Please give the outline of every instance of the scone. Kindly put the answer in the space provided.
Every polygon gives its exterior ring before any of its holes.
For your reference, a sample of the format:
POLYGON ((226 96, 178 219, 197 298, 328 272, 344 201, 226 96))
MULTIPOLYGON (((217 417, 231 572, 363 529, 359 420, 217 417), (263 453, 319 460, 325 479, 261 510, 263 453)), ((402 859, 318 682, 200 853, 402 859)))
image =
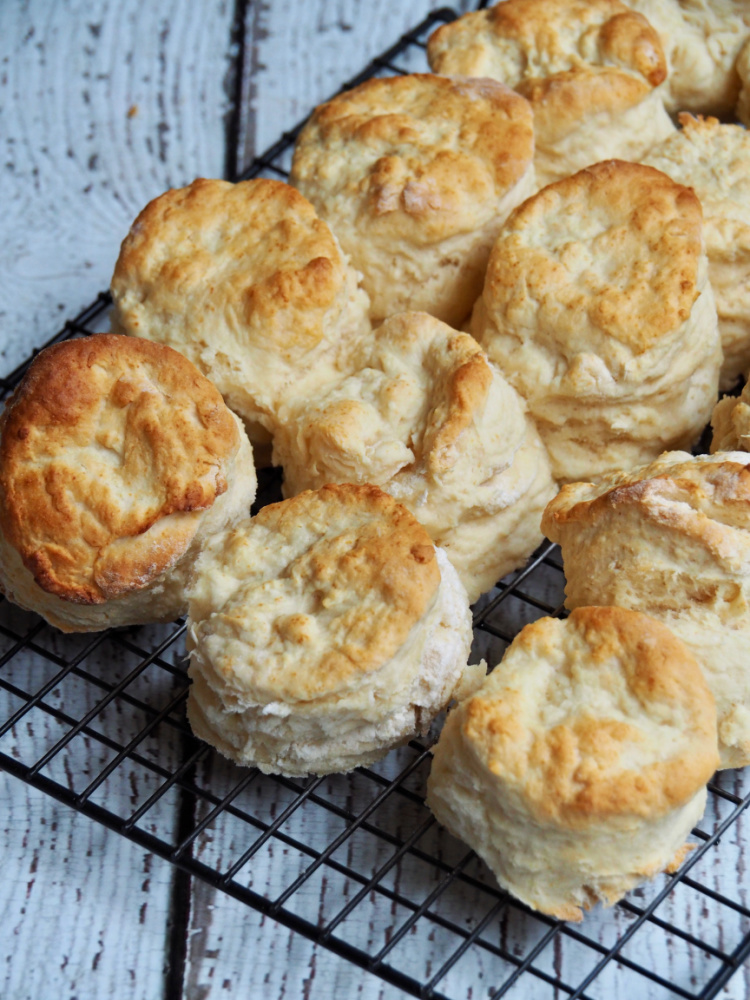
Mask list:
POLYGON ((533 166, 534 141, 531 109, 526 101, 503 85, 487 80, 452 80, 424 74, 372 79, 318 107, 298 138, 290 178, 328 223, 363 276, 363 285, 371 297, 373 321, 407 310, 423 310, 457 327, 467 316, 480 290, 490 248, 507 214, 535 189, 533 166))
POLYGON ((687 849, 685 841, 705 808, 706 784, 717 764, 715 712, 711 695, 692 655, 664 626, 640 614, 613 607, 587 607, 574 611, 565 622, 546 617, 524 627, 482 687, 450 714, 435 751, 426 800, 439 821, 478 852, 502 885, 530 907, 564 920, 581 920, 582 912, 600 901, 611 905, 641 881, 679 865, 687 849))
POLYGON ((472 333, 527 403, 551 456, 553 476, 561 482, 589 478, 654 459, 666 448, 690 446, 706 425, 715 401, 722 357, 714 298, 708 279, 708 262, 703 248, 701 207, 695 193, 655 169, 632 163, 607 160, 544 189, 514 212, 493 247, 482 297, 474 308, 472 333))
POLYGON ((607 478, 602 484, 578 483, 565 487, 546 509, 542 526, 548 538, 561 544, 565 567, 567 604, 571 609, 599 601, 641 611, 667 624, 690 648, 702 668, 717 704, 721 767, 739 767, 750 763, 750 500, 750 454, 737 452, 695 457, 679 452, 666 454, 651 465, 607 478))
POLYGON ((111 284, 115 306, 113 329, 168 344, 184 353, 217 386, 230 408, 244 419, 253 442, 268 442, 284 403, 336 380, 351 370, 361 345, 369 333, 368 299, 329 228, 295 189, 279 181, 261 179, 232 184, 224 181, 199 179, 185 188, 166 192, 143 209, 122 245, 111 284))
POLYGON ((729 117, 733 115, 740 88, 737 62, 750 36, 750 8, 746 0, 628 0, 628 5, 643 14, 658 32, 667 58, 668 77, 660 89, 668 111, 684 111, 729 117))
POLYGON ((737 451, 750 452, 750 383, 746 383, 739 397, 725 396, 716 404, 711 418, 712 432, 711 453, 737 451))
POLYGON ((545 504, 556 492, 544 447, 520 397, 494 367, 474 339, 423 313, 405 313, 387 320, 376 332, 369 364, 321 396, 303 403, 275 436, 274 463, 284 467, 284 489, 287 496, 331 482, 376 483, 411 510, 455 566, 472 602, 504 576, 524 563, 542 539, 539 523, 545 504))
POLYGON ((40 614, 63 631, 95 631, 114 626, 172 620, 186 610, 185 585, 196 558, 208 536, 247 515, 256 493, 256 478, 251 447, 240 421, 228 410, 217 390, 188 360, 169 347, 130 337, 100 335, 64 342, 39 353, 0 416, 0 589, 11 601, 40 614))
POLYGON ((746 126, 750 126, 750 39, 748 39, 741 50, 735 65, 740 81, 740 90, 735 111, 736 117, 746 126))
POLYGON ((715 118, 700 119, 686 113, 679 116, 682 128, 650 152, 644 162, 666 173, 679 183, 692 187, 701 201, 704 219, 704 234, 709 266, 709 277, 715 296, 724 357, 719 388, 730 389, 740 375, 747 375, 750 365, 750 172, 750 137, 745 129, 736 125, 719 123, 715 118))
POLYGON ((256 517, 214 538, 202 557, 191 588, 188 627, 191 686, 187 713, 195 733, 238 763, 258 766, 263 772, 293 775, 336 773, 375 761, 396 745, 424 730, 466 682, 474 683, 484 667, 466 667, 473 633, 466 594, 449 562, 410 513, 375 486, 333 485, 263 508, 256 517))
POLYGON ((617 0, 507 0, 488 9, 472 12, 438 29, 427 42, 430 67, 438 73, 494 78, 513 88, 529 100, 533 108, 536 147, 535 164, 538 187, 559 179, 593 163, 613 157, 639 161, 649 148, 675 131, 656 88, 665 78, 666 64, 658 34, 644 18, 617 0))

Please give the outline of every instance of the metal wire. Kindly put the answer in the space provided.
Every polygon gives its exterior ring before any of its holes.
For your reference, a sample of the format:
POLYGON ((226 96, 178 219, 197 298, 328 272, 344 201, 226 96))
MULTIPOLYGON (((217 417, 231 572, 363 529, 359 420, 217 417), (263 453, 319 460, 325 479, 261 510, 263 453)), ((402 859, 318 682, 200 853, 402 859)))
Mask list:
MULTIPOLYGON (((750 954, 750 906, 746 905, 741 849, 733 836, 750 801, 750 787, 741 774, 721 773, 709 786, 711 812, 695 834, 700 843, 680 872, 626 898, 610 913, 594 912, 580 928, 534 913, 502 891, 478 859, 441 830, 424 806, 424 784, 429 768, 429 741, 413 741, 378 765, 346 775, 303 781, 265 775, 224 763, 193 737, 183 715, 188 686, 181 641, 185 625, 117 631, 73 641, 0 599, 0 767, 176 865, 180 871, 204 881, 417 997, 462 1000, 467 996, 631 997, 680 997, 708 1000, 720 993, 750 954), (276 845, 297 859, 284 870, 274 864, 275 881, 258 890, 247 877, 255 859, 276 845), (693 893, 711 913, 711 924, 737 928, 730 942, 709 940, 709 926, 687 923, 687 908, 675 893, 693 893), (144 792, 124 811, 116 782, 135 768, 144 778, 144 792), (324 873, 339 880, 338 904, 330 914, 320 910, 317 880, 324 873), (683 949, 674 975, 657 966, 648 942, 658 934, 665 939, 664 954, 683 949), (59 729, 46 746, 27 736, 37 712, 59 729), (737 877, 708 885, 709 860, 717 871, 738 868, 737 877), (212 841, 230 842, 225 856, 211 858, 212 841), (79 737, 88 743, 84 766, 78 748, 79 737), (323 844, 309 830, 326 830, 323 844), (73 682, 76 697, 64 696, 73 682)), ((563 574, 557 549, 545 543, 521 572, 503 583, 475 609, 475 653, 497 659, 523 623, 542 614, 562 615, 563 574)), ((341 88, 378 75, 406 72, 404 60, 420 53, 433 26, 456 16, 448 9, 435 12, 341 88)), ((287 176, 285 165, 302 122, 247 167, 242 177, 287 176)), ((111 301, 105 292, 49 341, 96 333, 111 301)), ((279 497, 279 473, 262 475, 256 508, 279 497)), ((0 382, 0 399, 13 391, 30 363, 30 358, 0 382)))

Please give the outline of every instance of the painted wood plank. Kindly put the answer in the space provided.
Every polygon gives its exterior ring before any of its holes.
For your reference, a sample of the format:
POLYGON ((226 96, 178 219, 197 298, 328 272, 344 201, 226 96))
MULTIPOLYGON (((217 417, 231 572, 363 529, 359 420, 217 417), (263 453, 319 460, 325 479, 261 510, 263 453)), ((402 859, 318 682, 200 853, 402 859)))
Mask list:
MULTIPOLYGON (((225 116, 229 107, 226 80, 233 53, 231 38, 234 3, 212 0, 198 7, 180 0, 154 3, 64 0, 56 4, 35 0, 24 4, 0 4, 0 108, 3 151, 0 192, 3 208, 0 247, 0 369, 4 374, 107 286, 119 245, 135 215, 150 198, 197 175, 220 175, 224 169, 225 116)), ((1 827, 3 963, 0 973, 0 996, 16 1000, 53 996, 150 1000, 163 995, 169 908, 175 869, 110 832, 3 775, 4 822, 1 827)), ((150 786, 148 777, 125 765, 106 792, 115 812, 129 808, 131 794, 143 795, 150 786)), ((29 725, 43 745, 60 735, 58 726, 40 716, 29 725)), ((61 692, 70 715, 79 715, 86 700, 82 691, 61 692)), ((128 727, 116 710, 106 724, 121 737, 128 727)), ((172 805, 159 820, 173 827, 175 815, 172 805)))
POLYGON ((233 53, 230 39, 234 5, 228 0, 211 0, 198 6, 181 0, 163 0, 159 3, 65 0, 55 4, 33 0, 25 4, 0 4, 0 106, 2 113, 3 168, 0 172, 0 196, 3 204, 0 299, 0 367, 6 372, 108 285, 120 243, 137 213, 153 196, 200 175, 221 176, 224 170, 225 117, 230 103, 224 86, 233 53))

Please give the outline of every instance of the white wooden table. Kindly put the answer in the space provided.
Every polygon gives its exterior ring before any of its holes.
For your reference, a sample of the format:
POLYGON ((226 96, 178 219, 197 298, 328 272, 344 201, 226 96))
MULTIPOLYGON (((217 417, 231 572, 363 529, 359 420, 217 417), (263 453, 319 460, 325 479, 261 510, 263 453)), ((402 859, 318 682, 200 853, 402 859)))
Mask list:
MULTIPOLYGON (((5 152, 0 173, 0 376, 11 369, 107 286, 120 242, 137 212, 153 197, 196 176, 223 176, 235 153, 227 147, 227 122, 233 96, 240 92, 246 111, 238 139, 247 161, 440 2, 436 0, 257 0, 248 4, 211 0, 198 4, 182 0, 29 0, 24 4, 0 3, 0 136, 5 152), (239 38, 245 33, 246 68, 241 82, 234 77, 239 38)), ((0 999, 5 1000, 89 1000, 111 997, 121 1000, 201 1000, 218 997, 323 1000, 397 998, 405 995, 203 884, 191 887, 186 966, 178 982, 167 974, 175 870, 165 862, 0 771, 0 873, 0 999)), ((750 992, 747 970, 736 975, 723 995, 741 1000, 750 992)), ((710 925, 713 911, 707 903, 690 926, 710 925)), ((717 889, 732 881, 733 872, 717 871, 710 878, 717 889)), ((742 822, 726 836, 743 838, 742 822)), ((452 6, 462 11, 474 5, 465 0, 452 6)))
MULTIPOLYGON (((228 147, 227 123, 233 97, 240 92, 246 109, 239 141, 247 161, 441 2, 437 0, 259 0, 248 4, 211 0, 198 4, 183 0, 34 0, 21 4, 0 3, 0 138, 4 147, 0 180, 0 376, 7 373, 107 286, 120 244, 136 214, 153 196, 200 176, 224 176, 235 152, 228 147), (246 41, 245 73, 241 83, 233 76, 242 31, 246 41)), ((117 998, 121 1000, 152 1000, 166 995, 170 904, 174 870, 166 863, 0 771, 0 870, 3 876, 0 897, 0 996, 5 1000, 117 998)), ((227 897, 204 889, 193 895, 187 961, 180 995, 188 1000, 215 996, 253 998, 399 997, 404 995, 227 897)))

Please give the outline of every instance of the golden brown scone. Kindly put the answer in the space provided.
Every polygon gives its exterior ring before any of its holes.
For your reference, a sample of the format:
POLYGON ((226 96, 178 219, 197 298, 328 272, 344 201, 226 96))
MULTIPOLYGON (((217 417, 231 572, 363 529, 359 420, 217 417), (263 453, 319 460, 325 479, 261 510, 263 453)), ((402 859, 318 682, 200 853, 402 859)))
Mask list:
POLYGON ((166 192, 143 209, 123 243, 111 284, 115 307, 113 326, 121 331, 168 344, 188 356, 215 384, 231 408, 246 421, 252 441, 267 442, 285 403, 346 375, 369 332, 368 302, 334 235, 298 191, 279 181, 261 179, 232 184, 224 181, 200 179, 185 188, 166 192))
POLYGON ((508 213, 534 190, 532 113, 526 100, 492 80, 452 80, 424 74, 370 80, 318 107, 298 138, 290 179, 328 222, 359 271, 372 301, 372 318, 376 321, 405 310, 423 310, 457 327, 464 320, 480 290, 490 248, 508 213))
POLYGON ((668 77, 660 89, 668 111, 681 110, 720 116, 732 116, 740 89, 740 80, 737 70, 737 60, 750 35, 750 8, 745 0, 629 0, 629 6, 642 13, 658 32, 666 54, 668 65, 668 77))
POLYGON ((188 634, 192 681, 187 715, 196 734, 239 763, 256 765, 265 772, 296 775, 345 771, 378 759, 396 745, 424 729, 466 682, 474 683, 485 668, 466 667, 472 636, 467 597, 450 563, 408 511, 374 485, 333 485, 263 508, 257 516, 214 538, 198 564, 190 594, 188 634))
POLYGON ((722 356, 714 301, 702 239, 701 206, 694 192, 655 170, 638 164, 607 160, 541 191, 513 213, 493 248, 483 293, 473 313, 472 332, 526 402, 551 456, 553 476, 561 482, 594 477, 655 458, 664 448, 690 446, 708 421, 715 400, 722 356))
POLYGON ((376 332, 369 364, 321 396, 303 402, 279 431, 274 442, 274 463, 283 466, 285 496, 332 482, 376 483, 411 510, 454 564, 472 602, 505 575, 523 564, 541 541, 540 518, 547 501, 556 493, 545 449, 520 397, 494 367, 474 339, 423 313, 405 313, 388 319, 376 332))
POLYGON ((573 608, 600 601, 642 611, 664 622, 689 646, 704 671, 716 702, 722 768, 750 764, 750 468, 750 454, 735 452, 695 457, 675 451, 644 467, 608 477, 601 484, 577 483, 565 487, 546 509, 542 526, 548 538, 560 543, 565 563, 567 606, 573 608))
POLYGON ((478 852, 503 886, 529 906, 562 919, 581 920, 582 912, 600 901, 610 906, 643 880, 679 864, 685 852, 685 841, 704 810, 707 783, 718 763, 715 713, 711 694, 692 654, 666 627, 644 615, 614 607, 578 608, 565 622, 546 617, 524 627, 482 687, 450 714, 436 750, 426 800, 439 821, 478 852))
POLYGON ((730 389, 741 374, 747 375, 750 365, 750 172, 750 136, 741 126, 719 123, 716 118, 701 119, 686 113, 679 116, 682 129, 652 150, 644 162, 666 173, 679 183, 693 188, 703 206, 704 234, 709 266, 709 279, 715 295, 724 357, 719 388, 730 389))
POLYGON ((256 480, 251 446, 238 419, 228 410, 217 390, 188 360, 170 348, 139 339, 110 335, 98 335, 51 346, 36 358, 0 417, 0 589, 13 601, 40 614, 63 631, 95 631, 112 626, 171 620, 186 610, 185 583, 207 536, 246 515, 255 496, 256 480))
POLYGON ((639 161, 649 148, 675 130, 655 89, 666 77, 666 63, 658 34, 644 18, 617 0, 507 0, 488 9, 472 12, 438 29, 427 42, 430 67, 438 73, 494 78, 512 87, 529 100, 533 108, 536 146, 535 165, 538 186, 560 179, 592 163, 613 157, 639 161))

